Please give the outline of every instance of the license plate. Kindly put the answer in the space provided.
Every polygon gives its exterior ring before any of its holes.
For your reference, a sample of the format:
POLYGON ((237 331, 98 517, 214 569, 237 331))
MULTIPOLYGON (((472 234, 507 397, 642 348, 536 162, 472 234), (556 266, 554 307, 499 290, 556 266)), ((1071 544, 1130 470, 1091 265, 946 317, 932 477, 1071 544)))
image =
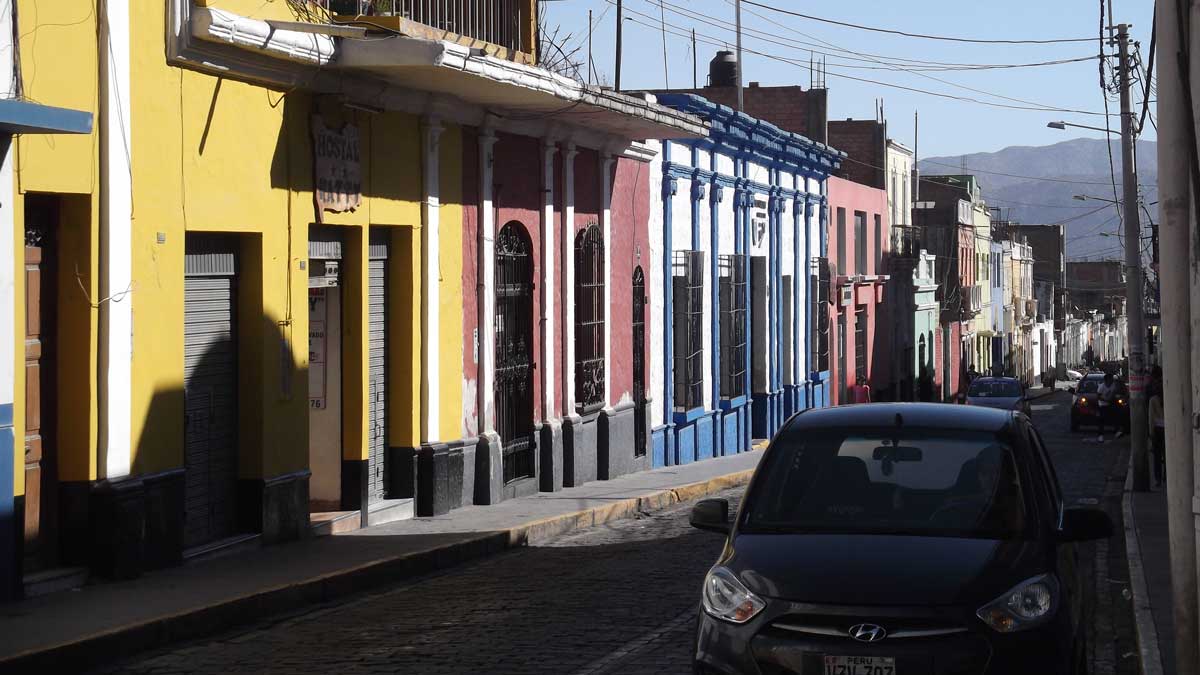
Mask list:
POLYGON ((894 657, 835 656, 826 655, 824 659, 824 675, 896 675, 894 657))

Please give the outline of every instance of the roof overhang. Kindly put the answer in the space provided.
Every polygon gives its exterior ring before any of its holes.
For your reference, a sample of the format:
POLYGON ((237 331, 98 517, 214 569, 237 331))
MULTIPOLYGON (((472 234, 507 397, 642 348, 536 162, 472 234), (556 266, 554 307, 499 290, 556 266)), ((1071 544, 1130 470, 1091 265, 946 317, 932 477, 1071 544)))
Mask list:
POLYGON ((12 134, 89 134, 93 127, 93 117, 91 113, 12 99, 0 99, 0 132, 12 134))
POLYGON ((214 8, 194 6, 191 12, 191 34, 203 41, 222 43, 283 61, 351 74, 367 75, 404 89, 441 93, 486 109, 502 118, 524 120, 539 119, 582 127, 592 131, 631 140, 650 139, 701 138, 708 135, 709 125, 698 117, 656 103, 653 97, 628 95, 580 83, 547 70, 487 54, 482 50, 448 41, 393 35, 357 39, 292 30, 214 8))

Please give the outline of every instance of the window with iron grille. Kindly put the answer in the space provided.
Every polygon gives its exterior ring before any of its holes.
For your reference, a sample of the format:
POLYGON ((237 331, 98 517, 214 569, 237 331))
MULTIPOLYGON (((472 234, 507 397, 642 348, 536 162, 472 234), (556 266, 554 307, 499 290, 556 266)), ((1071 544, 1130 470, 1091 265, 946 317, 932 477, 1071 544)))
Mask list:
POLYGON ((867 348, 867 311, 865 306, 859 306, 856 311, 855 334, 855 366, 856 378, 865 382, 867 381, 867 367, 868 361, 867 348))
POLYGON ((845 208, 837 207, 836 214, 837 239, 836 246, 837 256, 836 260, 837 264, 837 274, 843 276, 848 275, 846 255, 846 212, 845 208))
POLYGON ((604 305, 604 261, 603 236, 597 224, 591 224, 577 234, 575 246, 575 392, 577 408, 582 412, 590 412, 603 407, 605 386, 604 337, 605 310, 604 305))
POLYGON ((672 270, 673 294, 674 398, 675 411, 682 412, 703 406, 703 350, 702 333, 704 296, 703 289, 704 253, 700 251, 674 251, 672 270))
POLYGON ((727 254, 719 256, 720 332, 721 358, 721 396, 726 399, 745 395, 746 343, 746 255, 727 254))
POLYGON ((864 275, 869 273, 867 268, 868 252, 867 223, 867 216, 866 212, 854 211, 855 227, 855 252, 856 256, 855 263, 856 267, 854 273, 864 275))
POLYGON ((811 306, 810 332, 811 362, 813 369, 817 372, 827 371, 829 367, 829 308, 830 266, 827 258, 812 258, 810 268, 810 291, 809 295, 811 306))

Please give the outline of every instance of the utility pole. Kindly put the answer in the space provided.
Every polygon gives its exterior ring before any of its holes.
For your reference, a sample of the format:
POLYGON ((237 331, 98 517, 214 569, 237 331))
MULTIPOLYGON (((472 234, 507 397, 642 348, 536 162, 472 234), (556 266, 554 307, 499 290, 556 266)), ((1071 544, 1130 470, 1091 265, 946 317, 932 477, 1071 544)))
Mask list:
POLYGON ((593 25, 592 20, 592 10, 588 9, 588 52, 587 81, 589 85, 592 83, 593 61, 592 40, 592 29, 593 25))
POLYGON ((693 89, 698 89, 698 78, 697 74, 698 68, 696 48, 696 36, 694 27, 691 31, 692 50, 693 58, 693 89))
MULTIPOLYGON (((1197 534, 1196 494, 1193 377, 1200 353, 1196 352, 1192 295, 1195 284, 1192 276, 1196 258, 1190 253, 1196 222, 1191 186, 1196 174, 1188 151, 1158 152, 1161 255, 1160 273, 1161 295, 1160 305, 1166 448, 1166 493, 1173 613, 1173 633, 1163 637, 1173 640, 1176 675, 1197 675, 1200 671, 1200 643, 1196 639, 1200 626, 1200 603, 1198 599, 1197 534)), ((1181 60, 1174 57, 1199 40, 1180 30, 1178 3, 1159 2, 1155 9, 1159 60, 1158 126, 1160 147, 1184 149, 1190 146, 1193 121, 1188 90, 1192 83, 1181 72, 1181 60)), ((1185 2, 1185 11, 1195 11, 1195 2, 1185 2)))
POLYGON ((743 92, 742 57, 743 59, 742 48, 741 9, 741 0, 735 0, 736 43, 737 97, 737 107, 739 112, 744 111, 743 92))
POLYGON ((664 89, 670 89, 669 79, 668 62, 667 44, 665 28, 665 4, 660 0, 660 25, 662 33, 663 58, 664 80, 664 89))
POLYGON ((621 88, 622 43, 623 21, 623 0, 617 0, 615 48, 615 77, 614 90, 619 92, 621 88))
POLYGON ((1121 110, 1123 180, 1124 196, 1122 210, 1125 229, 1125 257, 1129 388, 1130 392, 1131 438, 1133 461, 1133 488, 1137 491, 1149 491, 1149 468, 1147 448, 1148 423, 1145 385, 1146 381, 1143 278, 1140 245, 1141 241, 1134 131, 1135 125, 1131 102, 1131 88, 1128 25, 1123 23, 1117 26, 1117 40, 1119 51, 1120 98, 1121 110))

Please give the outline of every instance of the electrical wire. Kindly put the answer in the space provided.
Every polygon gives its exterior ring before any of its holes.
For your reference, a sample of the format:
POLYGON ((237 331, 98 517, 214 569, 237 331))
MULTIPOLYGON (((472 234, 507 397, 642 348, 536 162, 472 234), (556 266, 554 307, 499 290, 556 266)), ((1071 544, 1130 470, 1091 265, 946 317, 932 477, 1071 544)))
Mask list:
MULTIPOLYGON (((856 61, 876 62, 881 60, 909 67, 918 70, 977 70, 1022 68, 1058 65, 1092 60, 1100 57, 1093 55, 1083 57, 1028 63, 983 64, 934 61, 869 53, 845 48, 816 37, 750 9, 743 9, 744 12, 782 29, 811 41, 797 40, 790 42, 780 42, 775 34, 743 25, 742 34, 802 51, 856 61), (827 52, 821 49, 833 50, 827 52)), ((677 5, 665 3, 673 12, 717 28, 728 29, 730 25, 727 20, 677 5)), ((834 64, 865 69, 879 69, 875 67, 834 64)), ((735 0, 726 0, 727 4, 733 5, 735 0)))
POLYGON ((897 35, 906 37, 945 41, 981 44, 995 44, 1018 45, 1071 43, 1090 42, 1090 38, 1029 39, 984 39, 914 33, 904 31, 868 26, 835 20, 801 13, 749 0, 742 0, 743 4, 749 5, 791 16, 861 30, 897 35))
MULTIPOLYGON (((1115 168, 1112 150, 1112 133, 1109 114, 1109 90, 1105 80, 1104 70, 1106 62, 1103 57, 1099 62, 1099 71, 1100 83, 1105 112, 1106 146, 1114 201, 1119 201, 1115 175, 1115 168)), ((1105 0, 1100 0, 1100 16, 1099 39, 1101 52, 1103 55, 1105 46, 1104 31, 1106 20, 1106 11, 1105 0)))
MULTIPOLYGON (((1062 112, 1086 115, 1098 115, 1102 113, 1059 107, 1034 101, 1006 96, 971 87, 936 77, 900 64, 888 63, 861 53, 853 52, 865 58, 855 60, 864 60, 877 64, 878 67, 859 66, 848 64, 839 64, 835 62, 834 66, 874 70, 881 69, 904 72, 970 92, 1025 105, 1021 106, 1007 106, 977 99, 923 91, 890 83, 873 81, 834 72, 837 76, 849 79, 858 79, 864 82, 964 100, 1001 107, 1011 107, 1048 112, 1062 112)), ((660 9, 670 7, 672 12, 726 31, 735 32, 737 28, 727 22, 705 14, 684 9, 661 0, 644 0, 649 4, 660 9)), ((753 30, 749 36, 775 45, 798 49, 793 43, 779 40, 779 36, 761 31, 753 30), (767 34, 771 37, 760 37, 767 34)), ((666 23, 662 19, 628 8, 626 11, 655 23, 657 28, 666 23)), ((742 48, 744 52, 748 52, 787 62, 789 59, 742 48)), ((696 34, 712 41, 717 41, 720 47, 727 43, 716 36, 700 33, 696 34)), ((674 30, 673 34, 687 38, 689 35, 680 35, 679 31, 689 31, 689 28, 669 23, 674 30)), ((743 35, 749 32, 743 28, 743 35)), ((820 41, 832 46, 830 42, 820 41)), ((636 22, 642 25, 647 25, 642 22, 636 22)))
MULTIPOLYGON (((1149 61, 1146 67, 1146 75, 1142 83, 1144 94, 1141 117, 1137 129, 1137 134, 1140 135, 1145 125, 1149 111, 1150 98, 1156 50, 1156 22, 1153 22, 1149 50, 1149 61)), ((1156 124, 1152 123, 1157 132, 1156 124)))
MULTIPOLYGON (((849 80, 947 99, 1004 109, 1041 112, 1061 112, 1084 115, 1099 116, 1107 114, 1098 112, 1040 106, 1029 106, 998 103, 974 98, 902 85, 826 70, 825 74, 849 80)), ((807 67, 806 63, 774 54, 743 47, 743 52, 800 67, 807 67)), ((635 16, 628 16, 627 20, 642 26, 660 31, 660 22, 655 18, 653 24, 640 20, 635 16)), ((690 29, 685 33, 682 28, 671 24, 666 24, 672 28, 666 32, 682 38, 691 39, 690 29)), ((727 43, 709 37, 704 40, 699 39, 701 34, 697 33, 698 41, 723 48, 727 43)), ((626 7, 625 12, 631 14, 641 14, 626 7)), ((615 4, 615 0, 605 0, 615 4)))

